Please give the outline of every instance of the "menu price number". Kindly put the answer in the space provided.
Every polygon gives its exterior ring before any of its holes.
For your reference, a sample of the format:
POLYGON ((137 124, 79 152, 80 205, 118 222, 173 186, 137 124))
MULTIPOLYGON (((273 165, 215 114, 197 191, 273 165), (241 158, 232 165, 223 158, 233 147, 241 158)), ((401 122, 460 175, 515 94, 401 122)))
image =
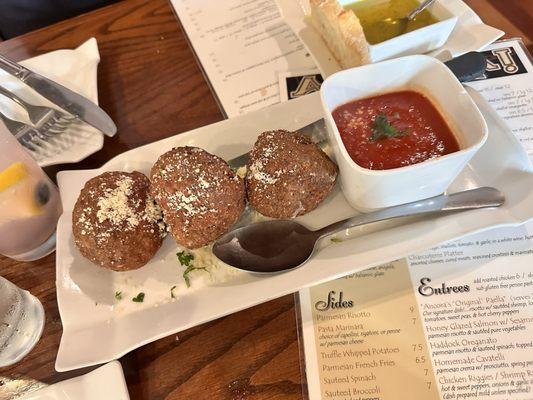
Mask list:
MULTIPOLYGON (((415 356, 414 360, 417 365, 425 366, 427 361, 427 359, 425 355, 421 355, 419 356, 415 356)), ((412 344, 413 351, 418 352, 423 351, 425 350, 423 345, 418 343, 419 344, 412 344)), ((427 380, 422 382, 425 384, 427 390, 431 390, 432 386, 432 382, 431 380, 427 381, 427 380)), ((428 377, 429 373, 429 368, 425 368, 423 369, 424 373, 424 377, 428 377)))
MULTIPOLYGON (((414 306, 410 306, 409 309, 409 310, 412 315, 415 311, 415 307, 414 306)), ((415 325, 417 321, 417 317, 411 317, 412 324, 415 325)))
POLYGON ((412 344, 413 352, 419 351, 423 351, 424 349, 423 345, 419 343, 417 344, 412 344))
MULTIPOLYGON (((415 355, 414 359, 415 365, 423 367, 427 366, 427 357, 423 354, 421 355, 415 355)), ((425 345, 422 343, 411 343, 412 353, 425 353, 426 349, 425 345)), ((432 381, 424 380, 423 383, 428 391, 432 389, 432 381)), ((418 312, 418 308, 413 305, 409 306, 409 311, 411 315, 418 312)), ((423 368, 423 376, 427 378, 429 375, 429 368, 423 368)), ((418 317, 414 316, 410 317, 413 325, 416 325, 418 321, 418 317)))
MULTIPOLYGON (((427 389, 427 390, 431 390, 432 385, 432 381, 425 381, 425 382, 427 389)), ((428 376, 429 373, 429 369, 428 368, 424 368, 424 376, 428 376)))
POLYGON ((426 360, 425 356, 421 355, 423 356, 419 356, 415 357, 415 361, 417 364, 421 364, 426 362, 426 360))

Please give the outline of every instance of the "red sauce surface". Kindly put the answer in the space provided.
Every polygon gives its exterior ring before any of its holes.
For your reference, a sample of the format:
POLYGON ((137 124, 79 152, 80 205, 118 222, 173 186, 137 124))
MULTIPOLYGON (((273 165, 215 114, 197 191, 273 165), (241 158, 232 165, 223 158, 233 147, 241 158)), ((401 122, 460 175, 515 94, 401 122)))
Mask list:
POLYGON ((458 143, 452 132, 440 113, 427 97, 417 92, 411 91, 400 91, 349 102, 336 108, 332 114, 337 126, 344 144, 351 158, 360 166, 368 169, 381 170, 396 168, 410 165, 422 162, 426 160, 458 151, 459 147, 458 143), (369 140, 373 134, 374 118, 380 114, 384 114, 394 128, 407 133, 400 137, 382 137, 374 141, 369 140))

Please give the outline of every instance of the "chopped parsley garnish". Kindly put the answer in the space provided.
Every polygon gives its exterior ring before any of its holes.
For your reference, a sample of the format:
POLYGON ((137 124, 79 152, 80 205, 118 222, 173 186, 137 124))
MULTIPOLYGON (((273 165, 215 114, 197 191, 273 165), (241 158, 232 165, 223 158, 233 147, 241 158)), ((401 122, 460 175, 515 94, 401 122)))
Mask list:
POLYGON ((122 299, 122 293, 121 291, 117 291, 116 293, 115 291, 115 299, 120 300, 122 299))
POLYGON ((174 292, 173 292, 176 287, 176 285, 174 285, 170 290, 170 292, 171 298, 175 298, 174 292))
POLYGON ((370 138, 370 142, 374 142, 382 138, 394 138, 403 136, 407 135, 407 132, 398 129, 392 125, 386 115, 380 112, 374 119, 372 126, 372 130, 373 134, 370 138))
POLYGON ((183 251, 176 253, 176 254, 181 265, 184 266, 189 267, 194 259, 194 255, 190 253, 186 253, 185 251, 183 251))
POLYGON ((207 269, 204 267, 194 267, 193 265, 189 265, 183 273, 183 277, 188 288, 190 287, 190 280, 189 275, 192 271, 197 270, 203 270, 207 272, 207 269))
POLYGON ((343 242, 343 240, 336 237, 333 237, 329 240, 333 243, 339 243, 343 242))
MULTIPOLYGON (((207 272, 209 271, 204 267, 195 267, 192 263, 194 259, 194 255, 190 253, 187 253, 184 251, 176 253, 176 254, 181 265, 187 267, 183 273, 183 278, 185 281, 187 287, 190 287, 190 280, 189 275, 192 271, 199 270, 203 270, 207 272)), ((172 295, 172 288, 171 293, 172 295)))
POLYGON ((133 302, 138 302, 140 303, 144 301, 145 293, 141 292, 135 297, 133 298, 132 299, 133 302))

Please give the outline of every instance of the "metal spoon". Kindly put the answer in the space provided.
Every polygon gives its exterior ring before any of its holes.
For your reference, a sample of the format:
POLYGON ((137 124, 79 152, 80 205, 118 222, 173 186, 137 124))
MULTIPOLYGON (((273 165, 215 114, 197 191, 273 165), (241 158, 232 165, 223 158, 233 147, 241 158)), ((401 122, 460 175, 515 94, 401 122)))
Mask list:
POLYGON ((389 25, 396 25, 398 29, 398 35, 403 34, 407 30, 407 26, 409 22, 413 20, 418 14, 434 3, 435 0, 426 0, 421 3, 414 9, 405 17, 399 18, 392 18, 390 17, 383 20, 380 22, 389 25))
POLYGON ((294 269, 302 265, 311 257, 315 250, 317 241, 324 237, 346 229, 388 219, 431 213, 457 211, 489 207, 497 207, 503 204, 505 200, 504 195, 495 188, 483 187, 447 195, 442 195, 427 199, 387 208, 357 216, 337 222, 316 231, 312 231, 292 220, 272 220, 248 225, 229 232, 216 241, 213 247, 213 254, 222 261, 238 269, 258 273, 272 273, 294 269))

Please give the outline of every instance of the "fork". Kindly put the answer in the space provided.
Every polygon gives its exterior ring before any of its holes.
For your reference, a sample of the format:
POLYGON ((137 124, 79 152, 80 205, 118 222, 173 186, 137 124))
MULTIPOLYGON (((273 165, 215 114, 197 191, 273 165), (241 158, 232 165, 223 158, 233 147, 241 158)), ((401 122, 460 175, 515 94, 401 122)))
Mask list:
POLYGON ((7 128, 20 143, 34 154, 37 158, 49 156, 58 152, 59 149, 54 149, 54 145, 48 142, 56 134, 44 133, 29 125, 12 119, 0 112, 0 120, 3 121, 7 128))
POLYGON ((10 99, 25 109, 30 120, 37 130, 41 131, 46 135, 49 133, 54 134, 58 134, 64 131, 75 118, 74 117, 49 107, 33 105, 24 100, 17 95, 11 92, 0 85, 0 94, 10 99))

